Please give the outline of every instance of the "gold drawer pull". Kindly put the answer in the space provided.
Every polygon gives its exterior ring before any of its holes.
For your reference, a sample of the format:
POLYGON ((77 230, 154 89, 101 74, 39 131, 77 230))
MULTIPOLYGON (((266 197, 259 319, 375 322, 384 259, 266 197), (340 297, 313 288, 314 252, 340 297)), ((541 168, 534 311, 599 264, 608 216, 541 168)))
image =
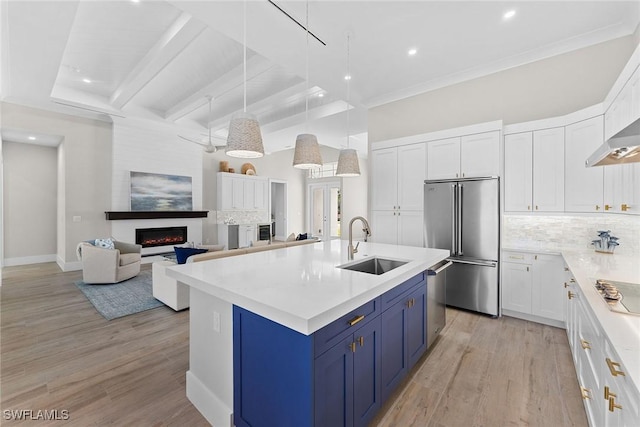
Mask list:
POLYGON ((362 348, 364 345, 364 337, 362 336, 361 335, 358 339, 359 344, 362 348))
POLYGON ((573 292, 569 291, 568 292, 568 299, 570 300, 574 298, 575 296, 575 294, 573 292))
POLYGON ((609 403, 609 410, 610 412, 614 412, 615 409, 622 409, 622 406, 618 404, 615 403, 615 398, 613 397, 611 397, 608 399, 609 403))
POLYGON ((568 267, 564 267, 564 271, 568 272, 569 270, 569 268, 568 267))
POLYGON ((512 259, 524 260, 524 256, 514 256, 510 255, 509 258, 512 259))
POLYGON ((583 349, 591 349, 590 344, 588 341, 584 340, 581 339, 581 345, 583 349))
POLYGON ((348 322, 350 326, 353 326, 361 321, 365 318, 365 315, 360 315, 355 317, 349 321, 348 322))
POLYGON ((356 344, 357 343, 353 342, 349 344, 350 349, 354 354, 356 351, 356 344))
POLYGON ((615 377, 619 375, 624 376, 626 376, 624 372, 616 369, 620 367, 620 363, 614 362, 610 359, 606 357, 606 362, 608 366, 611 373, 611 375, 615 377))
POLYGON ((572 283, 576 283, 576 282, 575 278, 570 278, 569 282, 572 283))
POLYGON ((621 209, 623 212, 627 212, 626 211, 631 209, 631 207, 627 204, 621 204, 621 209))
POLYGON ((583 387, 581 386, 580 388, 582 397, 584 400, 593 398, 591 396, 591 390, 583 387))
POLYGON ((570 287, 568 286, 570 285, 566 282, 564 282, 564 288, 570 287))
POLYGON ((610 392, 610 390, 608 386, 605 386, 604 389, 604 399, 607 400, 611 397, 616 397, 618 396, 614 393, 610 392))

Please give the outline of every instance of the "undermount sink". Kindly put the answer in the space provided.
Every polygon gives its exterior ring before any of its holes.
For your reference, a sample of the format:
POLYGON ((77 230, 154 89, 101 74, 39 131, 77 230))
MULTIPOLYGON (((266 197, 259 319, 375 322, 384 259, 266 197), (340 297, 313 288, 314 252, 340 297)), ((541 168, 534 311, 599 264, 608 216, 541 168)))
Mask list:
POLYGON ((359 262, 346 265, 342 265, 337 267, 343 269, 377 275, 380 275, 395 269, 407 263, 408 261, 397 260, 375 257, 371 257, 359 262))

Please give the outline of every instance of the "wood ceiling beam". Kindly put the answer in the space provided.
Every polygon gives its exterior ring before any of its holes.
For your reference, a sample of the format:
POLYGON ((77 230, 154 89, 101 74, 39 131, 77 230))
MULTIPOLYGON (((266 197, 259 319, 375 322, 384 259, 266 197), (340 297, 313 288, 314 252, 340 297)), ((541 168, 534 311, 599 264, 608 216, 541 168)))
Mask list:
POLYGON ((190 14, 184 12, 178 17, 160 39, 138 63, 113 93, 110 99, 111 105, 120 110, 163 69, 172 61, 197 37, 206 29, 206 25, 192 18, 190 14))

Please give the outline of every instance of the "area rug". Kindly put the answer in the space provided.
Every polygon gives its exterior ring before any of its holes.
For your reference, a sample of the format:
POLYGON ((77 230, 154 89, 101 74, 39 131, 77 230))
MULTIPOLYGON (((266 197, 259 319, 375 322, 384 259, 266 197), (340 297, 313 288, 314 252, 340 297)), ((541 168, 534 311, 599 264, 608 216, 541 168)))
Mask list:
POLYGON ((141 272, 135 277, 116 284, 104 284, 94 285, 85 283, 80 281, 74 283, 84 294, 100 314, 108 320, 110 320, 162 306, 163 304, 152 296, 152 273, 149 269, 141 272))

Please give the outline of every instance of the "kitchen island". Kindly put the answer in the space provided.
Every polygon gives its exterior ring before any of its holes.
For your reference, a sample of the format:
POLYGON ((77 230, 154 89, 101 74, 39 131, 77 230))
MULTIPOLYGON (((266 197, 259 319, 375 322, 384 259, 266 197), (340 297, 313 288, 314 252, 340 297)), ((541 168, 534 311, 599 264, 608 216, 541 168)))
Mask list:
MULTIPOLYGON (((217 427, 232 425, 234 402, 234 368, 238 369, 239 360, 234 364, 234 332, 239 335, 238 324, 240 317, 256 316, 254 320, 281 337, 277 338, 288 345, 290 339, 296 340, 307 352, 301 359, 313 357, 314 334, 341 318, 368 304, 379 304, 374 310, 379 310, 381 297, 423 275, 426 269, 450 256, 449 251, 362 242, 352 262, 347 259, 347 241, 336 240, 177 266, 167 269, 168 275, 190 286, 190 367, 187 373, 187 396, 211 424, 217 427), (354 263, 374 256, 404 261, 405 264, 381 275, 375 275, 336 267, 354 263)), ((273 347, 280 345, 273 340, 273 347)), ((310 418, 306 424, 314 424, 310 418)), ((234 423, 240 425, 239 418, 234 423)))

